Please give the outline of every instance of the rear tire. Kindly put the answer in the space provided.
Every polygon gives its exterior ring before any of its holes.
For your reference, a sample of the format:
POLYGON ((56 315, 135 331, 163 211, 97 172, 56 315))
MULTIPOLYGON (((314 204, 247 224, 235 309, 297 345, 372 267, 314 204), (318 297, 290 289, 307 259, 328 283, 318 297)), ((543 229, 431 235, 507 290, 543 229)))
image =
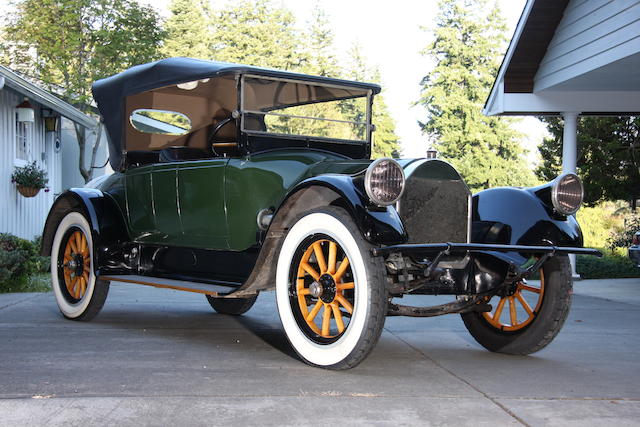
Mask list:
POLYGON ((230 315, 240 315, 245 313, 253 306, 257 299, 257 295, 253 297, 245 298, 218 298, 208 295, 206 295, 207 300, 213 309, 218 313, 230 315))
POLYGON ((88 321, 94 318, 99 312, 103 306, 109 290, 109 282, 98 280, 94 273, 94 252, 91 228, 87 220, 81 212, 73 211, 64 216, 57 228, 54 236, 51 255, 51 268, 52 286, 58 306, 63 316, 71 320, 88 321))
POLYGON ((519 284, 517 288, 508 295, 492 299, 493 309, 491 313, 470 312, 461 315, 465 325, 477 342, 489 350, 495 352, 518 355, 524 355, 536 352, 548 345, 556 336, 562 327, 568 315, 572 298, 572 286, 571 269, 568 257, 564 256, 556 256, 545 262, 540 270, 541 286, 537 288, 524 283, 519 284), (527 303, 528 311, 522 301, 524 294, 539 294, 536 305, 527 303), (514 317, 511 317, 511 305, 522 307, 519 321, 517 310, 514 317), (529 315, 525 320, 524 314, 529 315))

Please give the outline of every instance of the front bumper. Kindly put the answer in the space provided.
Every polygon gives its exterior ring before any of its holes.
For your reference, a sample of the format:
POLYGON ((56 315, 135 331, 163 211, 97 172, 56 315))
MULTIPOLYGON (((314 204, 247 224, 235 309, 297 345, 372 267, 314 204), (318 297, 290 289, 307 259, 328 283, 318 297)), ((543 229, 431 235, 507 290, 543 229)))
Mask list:
POLYGON ((447 243, 417 244, 407 244, 395 245, 378 248, 373 249, 373 256, 384 256, 392 253, 413 254, 432 254, 437 253, 452 254, 473 253, 500 252, 505 253, 510 252, 514 252, 522 254, 541 255, 549 254, 550 257, 556 254, 577 254, 590 255, 602 257, 602 253, 596 249, 573 247, 543 246, 513 245, 490 244, 468 243, 447 243))

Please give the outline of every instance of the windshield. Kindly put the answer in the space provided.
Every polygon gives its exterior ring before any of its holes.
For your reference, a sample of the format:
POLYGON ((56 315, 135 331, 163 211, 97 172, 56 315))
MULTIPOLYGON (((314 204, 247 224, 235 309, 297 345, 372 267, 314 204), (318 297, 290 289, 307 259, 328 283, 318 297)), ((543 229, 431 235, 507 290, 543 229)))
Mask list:
POLYGON ((346 142, 368 142, 368 115, 369 93, 366 89, 336 86, 282 79, 245 76, 242 85, 242 130, 250 132, 275 135, 308 137, 322 139, 334 139, 346 142))

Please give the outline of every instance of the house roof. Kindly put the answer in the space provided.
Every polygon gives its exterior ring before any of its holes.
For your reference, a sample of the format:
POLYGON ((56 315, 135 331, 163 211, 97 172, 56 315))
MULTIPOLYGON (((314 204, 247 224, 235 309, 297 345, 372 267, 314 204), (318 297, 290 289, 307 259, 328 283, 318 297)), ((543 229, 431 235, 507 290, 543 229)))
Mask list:
POLYGON ((4 79, 4 85, 38 103, 57 112, 72 121, 89 128, 96 127, 97 120, 85 114, 70 104, 62 100, 56 96, 30 82, 8 68, 0 65, 0 79, 4 79))
POLYGON ((640 87, 637 77, 637 68, 640 64, 640 43, 636 36, 640 23, 640 1, 636 0, 625 2, 590 2, 574 0, 528 0, 525 6, 483 111, 487 115, 526 115, 557 114, 565 112, 579 112, 586 115, 614 114, 619 115, 639 113, 640 109, 638 98, 640 87))

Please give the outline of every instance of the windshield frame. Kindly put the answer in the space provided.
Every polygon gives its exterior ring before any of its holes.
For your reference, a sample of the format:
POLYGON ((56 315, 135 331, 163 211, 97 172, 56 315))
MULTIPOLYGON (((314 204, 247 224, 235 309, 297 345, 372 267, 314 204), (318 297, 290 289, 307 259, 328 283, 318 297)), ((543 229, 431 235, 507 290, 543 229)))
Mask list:
MULTIPOLYGON (((365 121, 361 122, 322 118, 290 115, 283 115, 290 117, 296 117, 333 122, 340 122, 360 125, 364 125, 365 129, 365 140, 360 140, 342 139, 338 138, 308 135, 303 135, 284 133, 280 133, 249 129, 245 128, 245 118, 247 114, 262 114, 266 115, 279 109, 293 107, 301 105, 320 104, 324 102, 330 102, 333 100, 326 100, 310 103, 306 102, 279 107, 263 111, 245 109, 245 93, 246 79, 253 79, 268 80, 298 84, 307 84, 311 86, 332 88, 345 90, 348 89, 363 91, 363 89, 353 86, 316 82, 308 80, 274 77, 256 74, 242 74, 238 82, 239 120, 239 129, 243 134, 248 135, 264 136, 285 139, 303 140, 352 145, 366 145, 371 146, 372 138, 372 133, 374 129, 372 122, 372 109, 374 92, 370 89, 364 89, 365 94, 335 99, 338 100, 365 98, 366 108, 365 121)), ((273 115, 281 115, 274 112, 273 115)))

